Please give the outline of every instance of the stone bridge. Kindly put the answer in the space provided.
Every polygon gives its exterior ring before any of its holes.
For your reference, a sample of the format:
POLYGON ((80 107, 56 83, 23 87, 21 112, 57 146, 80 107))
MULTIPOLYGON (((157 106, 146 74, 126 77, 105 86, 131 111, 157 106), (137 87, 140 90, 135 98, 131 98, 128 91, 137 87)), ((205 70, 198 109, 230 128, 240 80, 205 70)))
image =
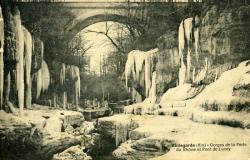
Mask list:
POLYGON ((149 3, 144 1, 138 0, 131 2, 129 2, 122 0, 116 2, 99 0, 98 2, 91 2, 87 0, 79 2, 53 2, 55 3, 47 2, 17 2, 17 4, 21 12, 21 17, 24 24, 28 29, 31 25, 38 24, 42 26, 41 36, 43 41, 45 42, 45 49, 47 59, 52 59, 64 54, 65 48, 75 35, 85 28, 96 23, 106 21, 112 21, 128 25, 135 29, 141 33, 142 44, 143 48, 137 48, 140 49, 147 49, 155 47, 155 40, 170 28, 177 29, 179 23, 183 17, 178 17, 178 12, 186 8, 189 4, 182 2, 175 3, 171 2, 163 2, 159 0, 149 3), (53 22, 58 22, 54 24, 53 22))

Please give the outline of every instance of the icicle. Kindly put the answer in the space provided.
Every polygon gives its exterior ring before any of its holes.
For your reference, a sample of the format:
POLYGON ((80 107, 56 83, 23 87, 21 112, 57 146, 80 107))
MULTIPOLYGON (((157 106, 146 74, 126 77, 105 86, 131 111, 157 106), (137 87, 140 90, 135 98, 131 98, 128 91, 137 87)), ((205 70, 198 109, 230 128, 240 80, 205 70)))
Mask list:
POLYGON ((180 60, 181 59, 185 45, 185 34, 184 36, 185 32, 184 34, 184 29, 183 25, 184 21, 182 21, 179 27, 178 36, 178 41, 179 55, 180 60))
POLYGON ((180 24, 178 34, 178 42, 179 56, 181 63, 179 71, 179 81, 178 85, 182 85, 185 81, 186 73, 186 67, 184 63, 184 54, 183 54, 185 46, 185 32, 184 28, 185 20, 183 20, 180 24))
POLYGON ((78 104, 79 102, 78 101, 80 97, 80 75, 79 68, 77 67, 75 67, 76 77, 77 75, 77 81, 75 83, 75 88, 77 100, 76 105, 80 105, 78 104))
POLYGON ((137 81, 141 80, 140 79, 140 74, 143 68, 144 59, 144 55, 143 52, 135 52, 134 59, 136 60, 135 63, 135 72, 137 81))
POLYGON ((32 56, 32 46, 33 42, 32 41, 32 37, 28 30, 23 26, 22 27, 24 35, 24 58, 25 76, 25 106, 27 107, 31 107, 31 96, 32 98, 31 91, 31 84, 32 86, 31 74, 32 56))
POLYGON ((215 76, 214 80, 215 82, 218 78, 218 68, 216 68, 215 76))
POLYGON ((116 132, 115 137, 116 135, 115 139, 116 137, 116 146, 118 146, 122 143, 126 141, 128 137, 128 124, 117 123, 116 126, 116 132))
POLYGON ((60 84, 63 85, 65 80, 65 65, 66 64, 62 63, 62 67, 60 71, 60 84))
POLYGON ((132 72, 133 76, 135 74, 134 67, 135 61, 134 56, 134 52, 137 52, 135 51, 130 51, 132 52, 128 53, 128 57, 125 65, 125 72, 126 86, 128 89, 128 79, 130 76, 132 72))
POLYGON ((154 71, 152 75, 152 83, 149 93, 149 97, 150 103, 155 103, 156 101, 156 72, 154 71))
POLYGON ((205 69, 207 73, 208 67, 208 58, 206 56, 205 61, 205 69))
POLYGON ((38 37, 34 36, 31 38, 33 38, 32 41, 33 42, 32 47, 33 54, 35 54, 35 60, 31 63, 33 64, 32 68, 34 71, 34 72, 38 71, 41 67, 43 58, 44 47, 43 43, 38 37))
POLYGON ((81 88, 80 83, 80 72, 78 67, 76 66, 70 66, 70 75, 71 79, 74 81, 74 85, 75 93, 74 95, 75 99, 75 103, 77 107, 79 105, 80 91, 80 86, 81 88))
POLYGON ((26 80, 26 84, 28 85, 30 81, 31 71, 32 54, 32 39, 31 35, 28 30, 24 27, 23 26, 24 38, 24 60, 26 75, 25 73, 26 80))
POLYGON ((146 96, 147 98, 149 94, 149 90, 151 85, 151 72, 150 68, 151 68, 150 60, 150 56, 146 56, 145 59, 145 86, 146 96))
POLYGON ((126 87, 129 88, 128 85, 128 80, 132 74, 133 81, 137 81, 139 84, 143 84, 143 88, 144 86, 145 88, 145 93, 148 98, 149 94, 149 92, 151 85, 152 71, 153 65, 152 67, 153 62, 153 58, 157 55, 158 49, 153 49, 146 52, 141 51, 137 50, 132 51, 128 54, 128 58, 126 64, 125 69, 126 87), (142 71, 144 67, 144 72, 142 75, 142 71), (143 77, 140 76, 144 75, 143 76, 143 77), (145 82, 145 86, 144 85, 145 82))
POLYGON ((195 66, 193 69, 192 79, 193 83, 195 79, 195 71, 196 73, 195 66))
POLYGON ((158 52, 158 51, 157 47, 156 49, 153 49, 147 52, 146 51, 145 57, 146 55, 145 60, 145 84, 146 96, 149 96, 149 92, 152 84, 151 78, 152 78, 153 59, 157 54, 154 54, 158 52))
POLYGON ((199 44, 199 28, 195 28, 194 31, 195 45, 195 51, 196 59, 198 62, 199 56, 198 52, 199 44))
POLYGON ((16 46, 17 44, 16 53, 16 61, 17 59, 16 68, 16 84, 18 95, 18 103, 20 110, 20 115, 24 114, 23 113, 24 101, 24 35, 21 24, 20 13, 18 9, 16 8, 15 7, 14 21, 16 28, 15 35, 16 33, 16 46))
POLYGON ((44 42, 40 40, 41 46, 41 56, 43 59, 44 53, 44 42))
POLYGON ((38 99, 41 93, 42 92, 47 90, 49 86, 50 82, 50 76, 49 69, 46 62, 43 60, 42 59, 42 63, 41 67, 37 73, 37 93, 36 98, 38 99))
POLYGON ((67 92, 65 90, 63 93, 63 109, 66 109, 67 103, 67 92))
POLYGON ((179 70, 179 83, 177 84, 181 85, 185 83, 185 79, 186 75, 185 77, 186 73, 186 67, 184 63, 183 56, 182 54, 181 61, 181 66, 179 70))
POLYGON ((40 95, 42 88, 42 72, 40 68, 39 71, 37 73, 37 88, 36 97, 37 99, 41 96, 40 95))
POLYGON ((193 18, 188 18, 184 20, 184 24, 185 34, 186 41, 187 39, 188 50, 191 50, 190 45, 192 42, 192 31, 194 26, 193 25, 193 18))
POLYGON ((193 22, 193 18, 189 18, 184 21, 185 33, 186 39, 187 41, 188 51, 186 59, 187 61, 186 65, 187 63, 186 69, 187 71, 186 72, 187 76, 186 74, 186 80, 189 80, 190 79, 190 75, 191 61, 191 50, 192 38, 193 22))
POLYGON ((189 81, 191 77, 190 73, 191 69, 191 54, 193 43, 192 41, 193 37, 195 41, 194 45, 195 49, 195 56, 198 61, 198 56, 199 38, 199 30, 196 25, 196 20, 199 21, 199 20, 196 15, 196 18, 188 18, 181 22, 180 26, 179 27, 178 39, 179 55, 181 59, 181 67, 179 71, 179 80, 179 85, 180 85, 186 82, 184 81, 189 81), (184 54, 184 49, 187 48, 187 54, 184 54), (183 74, 185 71, 186 74, 185 75, 183 74), (186 64, 184 61, 184 60, 186 60, 186 64), (195 23, 192 22, 195 20, 195 23), (186 56, 186 57, 183 56, 187 55, 186 56))
POLYGON ((206 56, 205 61, 205 65, 204 70, 203 68, 195 78, 194 82, 197 84, 199 84, 203 79, 204 81, 207 72, 208 66, 208 59, 206 56))
POLYGON ((187 73, 186 79, 189 80, 190 78, 191 62, 191 50, 188 50, 187 59, 186 57, 187 61, 187 66, 186 71, 187 69, 186 73, 187 73))
POLYGON ((42 70, 43 84, 42 91, 44 91, 48 89, 50 82, 50 76, 49 69, 46 62, 43 60, 42 63, 42 70))
POLYGON ((4 23, 3 19, 1 5, 0 7, 0 108, 2 107, 3 101, 3 91, 4 75, 4 66, 3 53, 4 49, 3 51, 4 47, 4 23))

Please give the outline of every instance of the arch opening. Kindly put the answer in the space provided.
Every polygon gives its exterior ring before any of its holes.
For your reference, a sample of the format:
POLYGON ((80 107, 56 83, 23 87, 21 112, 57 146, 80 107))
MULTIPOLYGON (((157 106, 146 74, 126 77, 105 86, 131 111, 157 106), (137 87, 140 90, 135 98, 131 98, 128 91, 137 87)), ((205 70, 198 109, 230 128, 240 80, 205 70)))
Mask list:
POLYGON ((137 30, 140 34, 144 34, 145 33, 144 29, 143 24, 141 24, 140 20, 134 17, 133 18, 126 16, 115 14, 100 14, 93 16, 89 17, 84 20, 79 22, 73 26, 66 26, 64 30, 66 34, 65 33, 64 39, 66 39, 70 40, 74 37, 82 30, 83 30, 88 27, 97 23, 106 22, 115 22, 117 23, 129 25, 132 28, 137 30))
POLYGON ((115 21, 106 21, 93 24, 86 27, 76 34, 69 43, 69 54, 73 55, 80 56, 84 59, 84 63, 81 68, 81 81, 82 87, 81 92, 82 100, 87 103, 88 100, 94 100, 100 103, 106 101, 112 102, 116 102, 125 100, 130 99, 130 94, 128 92, 122 79, 122 75, 124 71, 125 64, 127 57, 127 53, 135 48, 135 44, 136 38, 140 37, 140 32, 133 27, 127 24, 119 23, 115 21))

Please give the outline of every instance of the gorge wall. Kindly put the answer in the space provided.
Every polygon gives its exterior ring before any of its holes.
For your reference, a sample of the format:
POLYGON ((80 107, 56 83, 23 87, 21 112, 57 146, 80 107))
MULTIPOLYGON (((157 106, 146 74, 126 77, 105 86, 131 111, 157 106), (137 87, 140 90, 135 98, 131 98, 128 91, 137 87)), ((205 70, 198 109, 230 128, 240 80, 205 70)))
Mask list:
MULTIPOLYGON (((211 110, 230 110, 234 109, 238 111, 246 107, 249 102, 249 63, 245 60, 249 60, 250 56, 249 52, 250 46, 249 36, 250 32, 249 25, 250 6, 223 7, 214 5, 209 7, 204 5, 204 11, 199 15, 187 18, 181 21, 179 27, 174 30, 169 30, 156 41, 158 50, 155 54, 156 62, 152 65, 154 66, 150 77, 155 73, 156 102, 152 103, 148 100, 148 95, 143 102, 126 107, 125 113, 153 113, 154 110, 166 106, 174 107, 189 106, 199 106, 211 110), (187 101, 197 98, 195 97, 199 97, 199 103, 187 103, 187 101), (216 93, 221 96, 220 98, 216 98, 216 93), (230 95, 226 98, 221 95, 230 95), (206 99, 207 96, 211 97, 206 99), (158 103, 160 105, 154 105, 158 103), (217 86, 218 90, 215 89, 217 86)), ((140 64, 138 59, 137 64, 140 64)))
MULTIPOLYGON (((217 6, 211 6, 205 13, 200 16, 196 26, 199 30, 199 42, 194 43, 195 36, 193 36, 191 40, 190 69, 190 78, 184 82, 195 84, 195 80, 197 81, 201 72, 205 67, 207 58, 207 70, 205 76, 200 83, 205 84, 209 84, 219 77, 223 72, 236 67, 241 62, 250 58, 250 44, 249 37, 250 33, 249 22, 250 6, 244 6, 232 9, 230 8, 220 8, 217 6), (197 45, 197 57, 195 51, 195 45, 197 45)), ((178 52, 178 34, 177 30, 173 31, 168 31, 158 39, 157 43, 159 50, 159 58, 156 67, 157 75, 157 95, 160 96, 168 89, 177 86, 178 82, 179 72, 181 65, 181 56, 178 52)), ((187 48, 184 48, 184 52, 187 52, 187 48)), ((187 60, 187 57, 183 58, 187 60)))

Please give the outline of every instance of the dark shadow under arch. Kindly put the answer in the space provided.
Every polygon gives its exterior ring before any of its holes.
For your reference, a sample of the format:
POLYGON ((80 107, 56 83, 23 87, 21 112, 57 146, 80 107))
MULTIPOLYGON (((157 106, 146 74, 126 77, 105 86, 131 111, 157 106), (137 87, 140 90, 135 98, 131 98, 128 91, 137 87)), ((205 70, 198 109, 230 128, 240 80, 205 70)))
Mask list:
POLYGON ((100 14, 98 15, 92 16, 87 18, 84 20, 80 22, 75 25, 71 29, 67 30, 67 28, 65 31, 66 33, 64 37, 64 40, 69 41, 78 33, 85 28, 91 25, 99 22, 110 21, 116 22, 118 23, 127 24, 131 26, 136 29, 136 30, 142 34, 146 33, 145 32, 143 25, 140 21, 139 19, 135 19, 135 18, 132 19, 126 16, 119 15, 115 14, 100 14))

